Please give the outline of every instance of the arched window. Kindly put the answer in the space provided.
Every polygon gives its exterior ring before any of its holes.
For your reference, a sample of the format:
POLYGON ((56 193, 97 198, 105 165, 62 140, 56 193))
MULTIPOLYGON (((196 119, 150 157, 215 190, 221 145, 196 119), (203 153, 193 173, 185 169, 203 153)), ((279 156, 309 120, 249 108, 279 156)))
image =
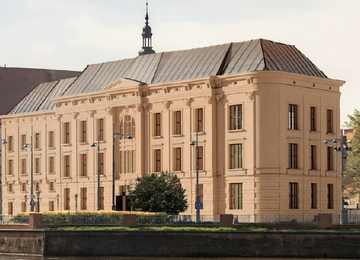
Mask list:
POLYGON ((131 116, 127 115, 121 120, 120 127, 120 133, 127 135, 119 137, 122 139, 127 139, 125 138, 127 137, 125 136, 131 135, 132 138, 135 138, 135 120, 131 116))

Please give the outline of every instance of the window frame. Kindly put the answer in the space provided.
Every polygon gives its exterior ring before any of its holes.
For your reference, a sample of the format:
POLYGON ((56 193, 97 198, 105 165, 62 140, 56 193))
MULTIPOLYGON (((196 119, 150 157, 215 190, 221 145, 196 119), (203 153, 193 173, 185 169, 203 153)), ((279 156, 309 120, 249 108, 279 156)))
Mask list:
POLYGON ((315 145, 310 145, 310 170, 317 170, 317 146, 315 145))
POLYGON ((241 104, 235 104, 237 105, 233 105, 229 106, 229 121, 230 125, 229 126, 229 130, 243 130, 243 105, 241 104))
POLYGON ((161 113, 154 113, 154 136, 159 137, 161 136, 161 113))
POLYGON ((154 172, 158 172, 157 173, 161 172, 162 169, 161 164, 161 149, 155 149, 154 152, 154 172))
POLYGON ((241 143, 233 143, 235 144, 230 144, 230 160, 229 169, 244 169, 243 160, 243 144, 241 143), (238 153, 236 156, 236 152, 235 150, 237 146, 238 148, 238 153), (236 167, 236 164, 238 164, 238 167, 236 167))
POLYGON ((334 184, 332 184, 328 183, 327 186, 327 209, 334 209, 334 184))
POLYGON ((317 183, 311 183, 311 209, 317 209, 317 183))
POLYGON ((243 208, 243 183, 230 183, 230 210, 242 210, 243 208), (236 190, 237 192, 239 194, 236 194, 236 190))
POLYGON ((288 119, 289 123, 288 128, 290 130, 298 130, 298 105, 294 104, 289 104, 288 107, 288 112, 289 114, 288 119))
POLYGON ((289 143, 289 151, 288 149, 289 159, 288 165, 289 169, 298 169, 298 144, 296 143, 289 143))
POLYGON ((327 109, 327 134, 332 133, 334 133, 333 124, 333 110, 331 109, 327 109))
POLYGON ((316 131, 316 108, 315 106, 311 106, 310 109, 310 131, 316 131))
POLYGON ((299 209, 299 183, 295 182, 289 182, 289 209, 299 209))

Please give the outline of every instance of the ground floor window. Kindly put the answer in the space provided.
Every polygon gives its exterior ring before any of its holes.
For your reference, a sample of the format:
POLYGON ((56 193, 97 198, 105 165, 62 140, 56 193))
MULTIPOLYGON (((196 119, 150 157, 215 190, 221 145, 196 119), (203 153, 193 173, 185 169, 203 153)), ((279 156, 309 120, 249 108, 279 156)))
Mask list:
POLYGON ((231 184, 230 185, 230 193, 231 197, 230 205, 230 209, 243 209, 243 184, 241 183, 233 183, 231 184))
POLYGON ((289 182, 289 209, 298 209, 298 183, 289 182))

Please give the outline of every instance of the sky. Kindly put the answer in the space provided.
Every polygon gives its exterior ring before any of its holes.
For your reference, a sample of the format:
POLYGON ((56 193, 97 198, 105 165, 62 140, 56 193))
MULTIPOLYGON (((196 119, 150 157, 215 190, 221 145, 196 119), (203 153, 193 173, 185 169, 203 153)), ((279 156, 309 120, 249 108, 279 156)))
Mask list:
MULTIPOLYGON (((261 38, 294 45, 324 72, 329 78, 343 80, 347 83, 341 88, 341 122, 347 121, 347 115, 353 114, 355 108, 360 110, 360 84, 357 79, 357 64, 360 60, 360 0, 205 0, 149 0, 149 21, 152 28, 154 51, 159 52, 194 48, 233 42, 238 42, 261 38)), ((145 13, 145 0, 0 0, 0 66, 56 69, 81 71, 90 64, 136 57, 142 45, 141 36, 145 13)))

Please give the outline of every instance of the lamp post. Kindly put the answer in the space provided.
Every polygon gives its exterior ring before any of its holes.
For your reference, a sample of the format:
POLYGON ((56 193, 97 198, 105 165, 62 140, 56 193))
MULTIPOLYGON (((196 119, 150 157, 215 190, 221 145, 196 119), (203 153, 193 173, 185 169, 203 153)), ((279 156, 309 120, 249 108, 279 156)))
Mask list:
POLYGON ((26 212, 26 208, 27 198, 27 194, 25 194, 24 197, 25 202, 24 207, 24 212, 26 212))
POLYGON ((111 205, 112 210, 116 210, 115 199, 115 140, 116 136, 127 136, 126 140, 132 140, 132 139, 131 135, 123 134, 119 133, 115 133, 115 123, 113 123, 113 159, 112 184, 112 207, 111 205))
POLYGON ((343 160, 344 154, 345 154, 349 151, 351 151, 351 147, 344 146, 343 137, 343 129, 341 129, 340 132, 340 139, 328 139, 323 142, 325 143, 323 144, 328 145, 329 142, 332 142, 334 144, 340 143, 339 147, 334 147, 334 153, 340 153, 340 182, 341 188, 340 197, 341 203, 340 220, 340 224, 343 224, 343 210, 344 206, 343 197, 343 160))
POLYGON ((75 197, 75 211, 77 211, 77 203, 78 195, 76 192, 75 197))
POLYGON ((38 190, 36 191, 37 197, 37 212, 40 212, 40 191, 38 190))
POLYGON ((59 194, 56 195, 57 203, 57 211, 59 211, 59 194))
POLYGON ((200 209, 202 209, 202 203, 200 202, 199 189, 199 163, 198 144, 198 130, 196 133, 196 141, 191 141, 190 146, 192 147, 196 146, 196 200, 195 204, 196 214, 196 223, 200 223, 200 209))
POLYGON ((31 135, 31 140, 30 144, 24 144, 23 148, 26 149, 29 147, 31 152, 31 181, 30 185, 31 189, 30 194, 30 212, 34 212, 34 206, 35 204, 34 199, 35 197, 33 193, 33 139, 31 135))
POLYGON ((97 202, 97 210, 100 210, 100 134, 98 134, 98 140, 97 142, 93 142, 91 145, 92 149, 93 148, 97 147, 98 157, 98 185, 97 189, 98 187, 97 202))

